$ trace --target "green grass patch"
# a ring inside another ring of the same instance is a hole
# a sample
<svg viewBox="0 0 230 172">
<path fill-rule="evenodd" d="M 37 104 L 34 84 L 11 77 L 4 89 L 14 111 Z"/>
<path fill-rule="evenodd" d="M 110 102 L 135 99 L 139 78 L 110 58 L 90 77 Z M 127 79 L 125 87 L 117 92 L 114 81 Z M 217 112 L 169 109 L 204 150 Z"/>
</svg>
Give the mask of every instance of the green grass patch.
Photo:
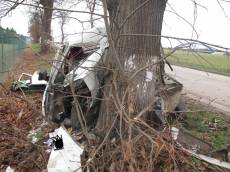
<svg viewBox="0 0 230 172">
<path fill-rule="evenodd" d="M 50 72 L 50 70 L 52 66 L 53 61 L 55 54 L 54 52 L 51 52 L 47 54 L 42 56 L 43 60 L 37 61 L 37 65 L 38 65 L 40 70 L 43 71 L 47 70 L 45 71 Z"/>
<path fill-rule="evenodd" d="M 173 64 L 176 65 L 192 68 L 205 71 L 222 74 L 226 75 L 230 75 L 230 56 L 225 55 L 221 54 L 213 54 L 203 53 L 191 52 L 179 50 L 180 51 L 177 51 L 168 57 L 168 61 Z M 166 55 L 170 53 L 171 52 L 169 49 L 165 49 L 165 53 Z"/>
<path fill-rule="evenodd" d="M 214 148 L 218 149 L 225 145 L 230 143 L 230 133 L 229 131 L 230 125 L 225 119 L 213 112 L 198 112 L 196 113 L 187 113 L 186 117 L 184 121 L 183 126 L 194 135 L 212 144 L 213 144 Z"/>
<path fill-rule="evenodd" d="M 39 43 L 35 43 L 31 44 L 31 47 L 34 53 L 39 53 L 41 50 L 41 44 Z"/>
<path fill-rule="evenodd" d="M 49 72 L 53 62 L 54 57 L 56 52 L 54 51 L 50 51 L 49 53 L 41 55 L 40 52 L 41 48 L 41 44 L 37 43 L 35 44 L 31 44 L 31 48 L 33 53 L 34 53 L 34 56 L 38 56 L 36 57 L 40 59 L 38 61 L 37 59 L 34 63 L 35 66 L 39 66 L 38 67 L 40 71 L 45 71 L 45 70 Z"/>
</svg>

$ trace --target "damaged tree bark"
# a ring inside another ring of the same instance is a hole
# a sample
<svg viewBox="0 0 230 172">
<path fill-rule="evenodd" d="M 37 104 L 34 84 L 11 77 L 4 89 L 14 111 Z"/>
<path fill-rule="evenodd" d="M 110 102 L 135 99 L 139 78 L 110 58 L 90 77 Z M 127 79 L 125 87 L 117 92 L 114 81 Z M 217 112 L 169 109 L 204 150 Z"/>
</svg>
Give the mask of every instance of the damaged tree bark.
<svg viewBox="0 0 230 172">
<path fill-rule="evenodd" d="M 104 98 L 110 99 L 110 101 L 102 101 L 100 112 L 97 125 L 97 129 L 101 131 L 108 131 L 116 115 L 119 115 L 122 120 L 126 119 L 126 123 L 135 116 L 145 116 L 148 112 L 153 111 L 154 104 L 156 101 L 156 96 L 160 86 L 163 82 L 162 76 L 164 64 L 160 51 L 162 23 L 167 0 L 107 0 L 107 2 L 104 1 L 104 9 L 106 5 L 109 12 L 110 26 L 111 29 L 106 31 L 111 33 L 111 38 L 109 41 L 110 45 L 106 59 L 107 68 L 114 69 L 110 76 L 106 78 L 104 88 Z M 118 63 L 121 63 L 122 70 L 118 70 Z M 119 62 L 116 61 L 115 53 L 119 58 Z M 155 36 L 149 37 L 148 38 L 147 34 Z M 115 50 L 113 48 L 112 44 L 114 44 Z"/>
</svg>

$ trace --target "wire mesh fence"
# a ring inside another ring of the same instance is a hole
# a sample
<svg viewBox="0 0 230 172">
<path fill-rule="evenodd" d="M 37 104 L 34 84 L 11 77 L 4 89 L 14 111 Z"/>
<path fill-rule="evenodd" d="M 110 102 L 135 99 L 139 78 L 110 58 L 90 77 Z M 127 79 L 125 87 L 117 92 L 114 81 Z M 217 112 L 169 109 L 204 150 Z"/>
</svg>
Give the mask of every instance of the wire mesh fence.
<svg viewBox="0 0 230 172">
<path fill-rule="evenodd" d="M 6 33 L 2 32 L 4 33 L 0 33 L 0 82 L 2 82 L 4 78 L 4 75 L 10 71 L 14 65 L 20 52 L 26 47 L 27 42 L 27 38 L 25 36 L 14 34 L 16 33 Z"/>
</svg>

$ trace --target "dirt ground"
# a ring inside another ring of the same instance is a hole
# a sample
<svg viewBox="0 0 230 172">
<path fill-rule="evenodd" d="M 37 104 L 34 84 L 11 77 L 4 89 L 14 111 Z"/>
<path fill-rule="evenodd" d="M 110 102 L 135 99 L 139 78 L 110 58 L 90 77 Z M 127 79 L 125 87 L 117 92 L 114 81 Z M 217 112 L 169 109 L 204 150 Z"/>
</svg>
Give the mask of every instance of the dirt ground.
<svg viewBox="0 0 230 172">
<path fill-rule="evenodd" d="M 42 60 L 50 58 L 49 56 L 41 58 L 35 55 L 30 49 L 26 49 L 18 58 L 18 61 L 15 66 L 11 72 L 7 74 L 6 81 L 0 85 L 0 152 L 0 171 L 4 171 L 8 166 L 12 167 L 16 171 L 41 171 L 46 168 L 48 157 L 48 153 L 46 153 L 47 147 L 43 144 L 43 140 L 40 141 L 34 144 L 31 143 L 31 138 L 28 137 L 29 131 L 34 130 L 39 127 L 44 122 L 41 113 L 41 109 L 42 93 L 25 93 L 19 92 L 15 93 L 10 91 L 10 86 L 13 80 L 17 79 L 22 72 L 28 73 L 32 73 L 37 70 L 41 68 L 42 64 L 45 64 L 46 60 Z"/>
</svg>

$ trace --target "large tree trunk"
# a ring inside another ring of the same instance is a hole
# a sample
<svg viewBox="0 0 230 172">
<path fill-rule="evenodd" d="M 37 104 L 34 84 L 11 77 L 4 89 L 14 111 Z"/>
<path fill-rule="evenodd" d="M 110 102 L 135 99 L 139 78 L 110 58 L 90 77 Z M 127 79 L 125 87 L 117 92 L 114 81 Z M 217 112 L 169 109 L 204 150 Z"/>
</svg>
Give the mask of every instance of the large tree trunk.
<svg viewBox="0 0 230 172">
<path fill-rule="evenodd" d="M 47 53 L 49 49 L 49 46 L 48 41 L 51 40 L 52 40 L 51 31 L 51 25 L 53 9 L 54 0 L 40 0 L 40 4 L 42 4 L 44 8 L 44 10 L 42 18 L 41 35 L 41 53 Z"/>
<path fill-rule="evenodd" d="M 126 119 L 126 123 L 130 119 L 143 112 L 144 117 L 148 112 L 153 110 L 154 104 L 159 87 L 162 83 L 162 67 L 163 61 L 160 54 L 162 22 L 167 0 L 107 0 L 107 4 L 110 18 L 110 24 L 112 40 L 114 41 L 114 46 L 121 65 L 122 69 L 118 71 L 118 63 L 116 60 L 116 54 L 113 48 L 111 40 L 110 41 L 110 47 L 108 51 L 107 60 L 106 64 L 110 64 L 109 68 L 113 67 L 114 71 L 105 80 L 104 98 L 108 98 L 106 101 L 102 101 L 97 127 L 101 131 L 108 131 L 117 114 L 121 119 Z"/>
</svg>

